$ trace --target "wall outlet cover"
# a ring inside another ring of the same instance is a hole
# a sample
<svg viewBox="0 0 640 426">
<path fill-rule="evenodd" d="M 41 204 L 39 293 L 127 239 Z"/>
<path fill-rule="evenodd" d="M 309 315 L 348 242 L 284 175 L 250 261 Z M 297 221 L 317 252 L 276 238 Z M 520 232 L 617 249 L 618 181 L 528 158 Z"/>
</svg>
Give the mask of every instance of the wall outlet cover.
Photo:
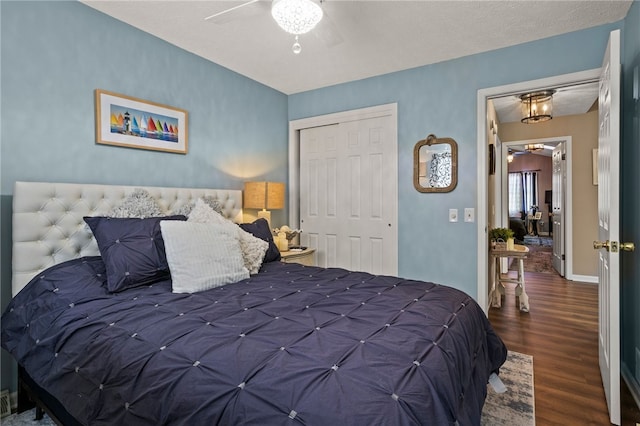
<svg viewBox="0 0 640 426">
<path fill-rule="evenodd" d="M 449 222 L 458 222 L 458 209 L 449 209 Z"/>
<path fill-rule="evenodd" d="M 475 220 L 475 215 L 474 208 L 465 208 L 464 211 L 464 221 L 467 222 L 474 222 Z"/>
</svg>

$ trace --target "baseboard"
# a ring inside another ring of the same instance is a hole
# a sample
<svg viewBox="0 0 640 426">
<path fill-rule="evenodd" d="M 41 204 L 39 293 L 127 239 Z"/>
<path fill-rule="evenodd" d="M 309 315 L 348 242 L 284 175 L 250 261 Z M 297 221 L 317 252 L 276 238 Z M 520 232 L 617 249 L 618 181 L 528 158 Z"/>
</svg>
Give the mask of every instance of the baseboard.
<svg viewBox="0 0 640 426">
<path fill-rule="evenodd" d="M 628 368 L 624 362 L 621 362 L 621 375 L 634 399 L 638 408 L 640 408 L 640 384 L 635 380 L 634 376 Z"/>
<path fill-rule="evenodd" d="M 565 277 L 569 280 L 573 281 L 577 281 L 596 284 L 598 283 L 598 277 L 596 276 L 580 275 L 573 274 L 572 276 Z"/>
</svg>

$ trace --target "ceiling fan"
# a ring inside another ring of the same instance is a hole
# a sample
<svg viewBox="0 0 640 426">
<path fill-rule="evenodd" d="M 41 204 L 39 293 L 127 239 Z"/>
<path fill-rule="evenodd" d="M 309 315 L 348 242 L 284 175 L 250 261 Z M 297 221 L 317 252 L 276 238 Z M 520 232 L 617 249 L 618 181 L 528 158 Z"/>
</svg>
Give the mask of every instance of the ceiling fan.
<svg viewBox="0 0 640 426">
<path fill-rule="evenodd" d="M 232 16 L 240 9 L 252 6 L 258 14 L 266 13 L 264 4 L 271 4 L 271 16 L 283 30 L 296 36 L 292 49 L 295 54 L 299 54 L 302 48 L 299 42 L 299 36 L 315 29 L 314 33 L 329 47 L 335 46 L 343 41 L 342 37 L 322 6 L 325 0 L 274 0 L 270 1 L 258 0 L 250 0 L 206 17 L 205 20 L 217 21 L 223 17 L 231 18 L 227 20 L 239 19 Z M 322 25 L 316 26 L 322 21 Z M 263 9 L 258 9 L 258 5 Z"/>
</svg>

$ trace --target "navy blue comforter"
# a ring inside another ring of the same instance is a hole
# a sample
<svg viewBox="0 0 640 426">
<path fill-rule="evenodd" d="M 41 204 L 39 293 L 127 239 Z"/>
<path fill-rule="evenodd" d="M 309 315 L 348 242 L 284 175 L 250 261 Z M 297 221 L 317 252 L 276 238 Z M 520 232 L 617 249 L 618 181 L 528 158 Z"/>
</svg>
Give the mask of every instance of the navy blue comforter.
<svg viewBox="0 0 640 426">
<path fill-rule="evenodd" d="M 506 349 L 478 305 L 465 293 L 442 285 L 337 269 L 326 269 L 276 262 L 265 264 L 261 272 L 248 280 L 191 295 L 172 293 L 170 280 L 113 294 L 107 291 L 104 265 L 100 257 L 89 257 L 56 265 L 35 278 L 15 297 L 2 317 L 2 346 L 11 353 L 37 383 L 60 401 L 77 420 L 86 425 L 288 425 L 293 424 L 316 425 L 479 425 L 488 376 L 505 362 Z"/>
</svg>

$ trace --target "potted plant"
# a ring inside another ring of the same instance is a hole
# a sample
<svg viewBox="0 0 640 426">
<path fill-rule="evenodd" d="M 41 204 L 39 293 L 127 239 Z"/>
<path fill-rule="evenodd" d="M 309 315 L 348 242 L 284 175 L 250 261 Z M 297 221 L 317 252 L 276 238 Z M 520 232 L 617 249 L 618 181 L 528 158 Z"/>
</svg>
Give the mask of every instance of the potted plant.
<svg viewBox="0 0 640 426">
<path fill-rule="evenodd" d="M 513 250 L 514 246 L 514 233 L 511 229 L 507 228 L 494 228 L 489 231 L 489 238 L 493 247 L 497 249 L 502 249 Z"/>
</svg>

